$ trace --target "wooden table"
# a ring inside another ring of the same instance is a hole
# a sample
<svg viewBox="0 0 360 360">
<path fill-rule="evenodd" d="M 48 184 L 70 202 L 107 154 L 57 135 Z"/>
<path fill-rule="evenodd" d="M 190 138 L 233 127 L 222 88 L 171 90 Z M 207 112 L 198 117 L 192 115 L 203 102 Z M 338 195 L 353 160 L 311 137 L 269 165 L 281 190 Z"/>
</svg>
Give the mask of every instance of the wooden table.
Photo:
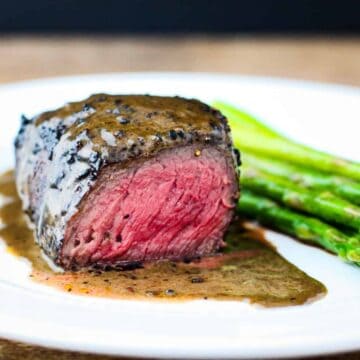
<svg viewBox="0 0 360 360">
<path fill-rule="evenodd" d="M 302 38 L 246 37 L 235 36 L 226 38 L 188 37 L 162 38 L 144 37 L 140 38 L 120 37 L 49 37 L 45 38 L 23 37 L 0 37 L 0 82 L 8 82 L 43 77 L 104 72 L 143 71 L 195 71 L 218 72 L 287 77 L 360 85 L 360 38 Z"/>
<path fill-rule="evenodd" d="M 319 81 L 340 83 L 360 86 L 360 37 L 346 38 L 317 37 L 313 38 L 292 38 L 235 36 L 229 37 L 171 37 L 166 38 L 140 37 L 14 37 L 1 36 L 0 41 L 0 83 L 52 76 L 108 72 L 141 71 L 202 71 L 286 77 Z M 3 340 L 0 340 L 0 360 L 63 360 L 67 359 L 78 360 L 86 359 L 91 360 L 109 359 L 108 357 L 56 351 Z M 351 360 L 360 359 L 360 353 L 330 357 L 333 360 Z"/>
</svg>

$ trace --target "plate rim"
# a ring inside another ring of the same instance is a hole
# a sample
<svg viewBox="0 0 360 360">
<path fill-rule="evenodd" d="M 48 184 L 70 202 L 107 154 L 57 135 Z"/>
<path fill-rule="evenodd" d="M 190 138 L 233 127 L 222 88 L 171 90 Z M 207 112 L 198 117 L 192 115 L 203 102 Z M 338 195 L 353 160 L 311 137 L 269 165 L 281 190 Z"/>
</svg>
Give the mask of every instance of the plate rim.
<svg viewBox="0 0 360 360">
<path fill-rule="evenodd" d="M 194 72 L 188 71 L 128 71 L 124 72 L 102 72 L 82 74 L 78 74 L 59 76 L 53 76 L 10 82 L 0 83 L 0 91 L 13 90 L 14 88 L 21 87 L 41 86 L 49 82 L 77 81 L 87 79 L 92 80 L 105 78 L 109 78 L 114 76 L 139 77 L 158 77 L 162 78 L 171 77 L 197 77 L 205 79 L 210 77 L 218 80 L 225 79 L 232 82 L 245 81 L 261 83 L 281 85 L 305 88 L 310 87 L 314 89 L 321 90 L 325 89 L 328 90 L 349 92 L 349 94 L 355 94 L 360 95 L 360 86 L 332 82 L 320 81 L 298 78 L 273 76 L 259 75 L 243 74 L 237 73 L 233 74 L 224 72 L 204 72 L 198 71 Z"/>
</svg>

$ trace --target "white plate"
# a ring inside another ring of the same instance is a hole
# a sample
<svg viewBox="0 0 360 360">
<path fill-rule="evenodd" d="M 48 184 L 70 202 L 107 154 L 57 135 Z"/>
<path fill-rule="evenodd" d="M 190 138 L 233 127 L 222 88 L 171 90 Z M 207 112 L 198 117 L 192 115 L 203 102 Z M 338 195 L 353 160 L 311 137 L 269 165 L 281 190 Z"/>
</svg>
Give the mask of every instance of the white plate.
<svg viewBox="0 0 360 360">
<path fill-rule="evenodd" d="M 341 263 L 337 258 L 322 251 L 296 242 L 285 236 L 269 232 L 270 238 L 286 258 L 325 284 L 329 294 L 323 299 L 308 305 L 273 309 L 264 309 L 241 302 L 196 301 L 181 303 L 127 301 L 75 296 L 33 283 L 28 279 L 29 265 L 4 252 L 4 246 L 0 244 L 0 336 L 52 347 L 110 354 L 155 357 L 227 358 L 284 357 L 321 354 L 360 349 L 360 269 Z M 19 125 L 19 114 L 31 115 L 62 105 L 65 101 L 81 99 L 95 92 L 128 93 L 176 94 L 208 101 L 224 99 L 254 113 L 285 133 L 307 144 L 360 161 L 360 89 L 270 79 L 200 74 L 116 74 L 50 79 L 21 83 L 0 87 L 1 120 L 0 137 L 0 171 L 13 166 L 13 138 Z"/>
</svg>

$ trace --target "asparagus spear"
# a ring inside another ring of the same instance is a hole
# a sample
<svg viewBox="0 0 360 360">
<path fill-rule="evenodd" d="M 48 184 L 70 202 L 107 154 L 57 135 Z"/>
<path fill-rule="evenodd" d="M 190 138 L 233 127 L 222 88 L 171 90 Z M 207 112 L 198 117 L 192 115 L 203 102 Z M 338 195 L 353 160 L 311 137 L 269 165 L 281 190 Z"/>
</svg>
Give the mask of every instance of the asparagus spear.
<svg viewBox="0 0 360 360">
<path fill-rule="evenodd" d="M 328 221 L 331 221 L 351 227 L 358 231 L 360 228 L 360 207 L 356 206 L 345 200 L 327 191 L 326 192 L 312 191 L 304 189 L 287 180 L 266 173 L 254 167 L 250 167 L 245 165 L 243 168 L 241 180 L 243 186 L 248 189 L 254 192 L 270 198 L 279 202 L 291 208 L 303 211 Z"/>
<path fill-rule="evenodd" d="M 310 243 L 317 244 L 334 253 L 349 262 L 353 262 L 360 266 L 360 239 L 348 236 L 326 223 L 319 220 L 293 211 L 287 208 L 283 207 L 272 201 L 266 198 L 256 195 L 245 189 L 243 191 L 237 207 L 238 211 L 242 214 L 256 219 L 261 223 Z"/>
<path fill-rule="evenodd" d="M 360 205 L 360 184 L 343 177 L 332 175 L 309 169 L 300 166 L 294 165 L 281 161 L 258 156 L 254 154 L 246 153 L 242 152 L 242 157 L 243 163 L 257 168 L 269 174 L 273 174 L 282 178 L 287 179 L 304 188 L 320 191 L 329 191 L 357 205 Z"/>
<path fill-rule="evenodd" d="M 233 106 L 219 101 L 212 102 L 212 106 L 220 110 L 228 119 L 230 127 L 237 126 L 237 123 L 240 122 L 242 127 L 246 127 L 247 130 L 251 130 L 255 131 L 264 135 L 275 137 L 281 137 L 281 135 L 269 127 L 258 120 L 253 116 L 242 110 L 234 107 Z"/>
<path fill-rule="evenodd" d="M 288 161 L 296 164 L 331 173 L 337 174 L 357 180 L 360 180 L 360 164 L 355 162 L 343 159 L 311 148 L 297 143 L 281 135 L 265 125 L 250 115 L 236 109 L 236 108 L 218 101 L 213 105 L 218 109 L 224 113 L 228 117 L 235 146 L 241 150 L 247 150 L 259 154 Z"/>
</svg>

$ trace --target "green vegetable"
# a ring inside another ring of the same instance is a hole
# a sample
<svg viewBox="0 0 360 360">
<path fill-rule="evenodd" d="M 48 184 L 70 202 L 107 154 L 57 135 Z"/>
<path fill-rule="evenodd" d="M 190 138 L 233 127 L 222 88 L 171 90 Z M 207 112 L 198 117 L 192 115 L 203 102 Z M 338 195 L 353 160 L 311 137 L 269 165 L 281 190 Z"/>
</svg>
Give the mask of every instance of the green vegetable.
<svg viewBox="0 0 360 360">
<path fill-rule="evenodd" d="M 281 206 L 273 201 L 261 196 L 256 195 L 245 189 L 238 204 L 238 211 L 242 214 L 258 220 L 262 224 L 296 237 L 304 241 L 320 245 L 326 249 L 338 255 L 345 260 L 360 265 L 360 242 L 359 238 L 348 236 L 330 225 L 315 218 L 301 214 Z"/>
<path fill-rule="evenodd" d="M 352 203 L 360 205 L 360 185 L 354 181 L 360 179 L 360 164 L 337 157 L 308 147 L 297 143 L 285 137 L 264 124 L 252 116 L 227 104 L 217 102 L 212 104 L 228 117 L 235 146 L 243 152 L 242 195 L 238 205 L 238 210 L 243 214 L 256 219 L 261 223 L 308 242 L 320 245 L 326 249 L 338 255 L 347 261 L 360 265 L 360 208 Z M 326 221 L 336 222 L 342 230 L 325 222 Z"/>
<path fill-rule="evenodd" d="M 355 204 L 360 205 L 360 184 L 357 183 L 346 178 L 321 172 L 295 165 L 290 164 L 285 162 L 264 157 L 253 154 L 243 152 L 242 157 L 243 163 L 252 167 L 255 167 L 269 174 L 272 174 L 292 182 L 302 187 L 310 190 L 325 191 L 329 191 Z"/>
<path fill-rule="evenodd" d="M 248 113 L 232 106 L 233 105 L 226 104 L 218 101 L 212 102 L 212 106 L 220 110 L 228 119 L 231 128 L 238 126 L 244 127 L 248 130 L 256 131 L 256 133 L 260 133 L 263 135 L 275 137 L 281 137 L 281 135 L 272 129 L 268 126 L 264 124 Z"/>
<path fill-rule="evenodd" d="M 353 228 L 359 231 L 360 227 L 360 207 L 356 206 L 345 200 L 327 191 L 322 192 L 304 189 L 290 181 L 262 171 L 257 168 L 245 165 L 242 170 L 241 182 L 244 187 L 254 192 L 277 201 L 291 208 L 302 211 L 331 222 L 336 222 Z"/>
<path fill-rule="evenodd" d="M 285 137 L 263 124 L 252 116 L 241 111 L 227 104 L 217 101 L 212 105 L 228 117 L 235 146 L 239 149 L 287 161 L 296 164 L 327 172 L 336 174 L 351 178 L 356 180 L 360 180 L 360 164 L 319 151 L 297 143 Z"/>
</svg>

